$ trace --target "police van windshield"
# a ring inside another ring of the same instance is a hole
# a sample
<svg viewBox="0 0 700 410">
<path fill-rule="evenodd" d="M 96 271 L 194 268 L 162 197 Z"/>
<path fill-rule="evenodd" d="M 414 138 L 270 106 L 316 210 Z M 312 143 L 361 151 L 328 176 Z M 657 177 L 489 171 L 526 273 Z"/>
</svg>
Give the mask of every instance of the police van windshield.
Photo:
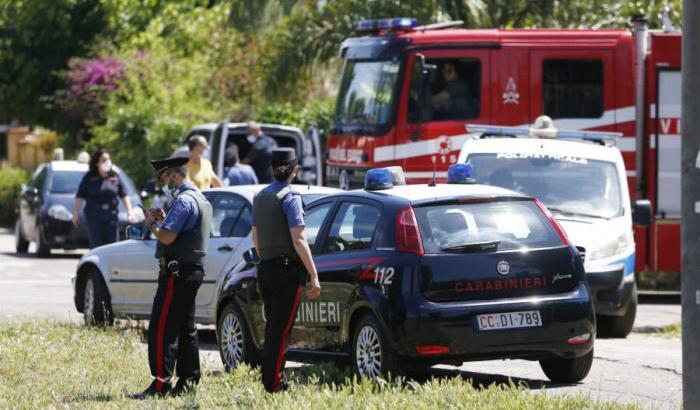
<svg viewBox="0 0 700 410">
<path fill-rule="evenodd" d="M 467 204 L 456 204 L 420 207 L 414 209 L 426 253 L 457 253 L 499 251 L 521 249 L 531 249 L 561 246 L 561 241 L 542 212 L 533 201 L 521 201 L 493 202 Z"/>
<path fill-rule="evenodd" d="M 612 162 L 593 160 L 572 156 L 556 156 L 540 154 L 495 153 L 487 154 L 470 154 L 468 159 L 474 167 L 474 177 L 478 183 L 502 187 L 523 193 L 538 198 L 553 212 L 574 217 L 585 217 L 611 219 L 623 214 L 621 190 L 616 166 Z"/>
<path fill-rule="evenodd" d="M 389 123 L 394 92 L 399 72 L 399 61 L 366 61 L 348 60 L 345 65 L 338 96 L 333 127 L 338 128 L 353 126 L 362 128 L 365 132 L 369 132 L 377 126 Z"/>
</svg>

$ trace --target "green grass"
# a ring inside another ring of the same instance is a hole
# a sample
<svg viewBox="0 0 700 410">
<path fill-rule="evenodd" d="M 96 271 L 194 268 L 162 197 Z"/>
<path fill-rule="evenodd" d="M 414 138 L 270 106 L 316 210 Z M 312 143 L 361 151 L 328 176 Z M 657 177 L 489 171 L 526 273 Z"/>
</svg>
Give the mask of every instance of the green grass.
<svg viewBox="0 0 700 410">
<path fill-rule="evenodd" d="M 129 399 L 128 395 L 144 388 L 150 383 L 145 347 L 142 341 L 142 329 L 126 328 L 89 329 L 77 324 L 62 324 L 46 321 L 16 323 L 0 323 L 0 408 L 36 409 L 41 408 L 190 408 L 321 409 L 431 409 L 443 408 L 532 409 L 624 409 L 638 406 L 599 402 L 582 395 L 548 396 L 539 391 L 531 391 L 522 386 L 495 384 L 485 387 L 474 387 L 469 381 L 459 377 L 435 378 L 423 383 L 402 381 L 384 382 L 357 381 L 349 377 L 348 372 L 330 364 L 305 366 L 289 372 L 292 391 L 273 396 L 265 393 L 259 380 L 259 370 L 243 367 L 229 373 L 206 369 L 196 396 L 140 402 Z"/>
<path fill-rule="evenodd" d="M 652 335 L 664 337 L 669 338 L 674 338 L 681 339 L 681 324 L 682 323 L 679 322 L 663 327 L 652 333 Z"/>
</svg>

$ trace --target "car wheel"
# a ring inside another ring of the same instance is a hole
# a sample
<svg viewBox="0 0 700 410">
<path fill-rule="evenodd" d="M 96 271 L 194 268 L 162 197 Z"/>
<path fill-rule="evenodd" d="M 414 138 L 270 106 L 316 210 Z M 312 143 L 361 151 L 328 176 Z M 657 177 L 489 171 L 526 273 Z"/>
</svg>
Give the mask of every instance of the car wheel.
<svg viewBox="0 0 700 410">
<path fill-rule="evenodd" d="M 47 243 L 45 239 L 41 228 L 37 226 L 36 239 L 36 255 L 43 258 L 50 256 L 51 250 Z"/>
<path fill-rule="evenodd" d="M 542 369 L 548 378 L 554 382 L 559 383 L 576 383 L 584 379 L 590 371 L 593 360 L 593 348 L 590 352 L 578 358 L 570 359 L 559 358 L 555 359 L 541 360 L 540 363 Z"/>
<path fill-rule="evenodd" d="M 637 293 L 636 284 L 635 284 L 632 291 L 632 296 L 628 304 L 625 314 L 621 316 L 609 316 L 599 315 L 597 318 L 597 329 L 599 337 L 620 338 L 626 338 L 632 330 L 636 316 L 637 306 Z"/>
<path fill-rule="evenodd" d="M 23 254 L 27 253 L 29 245 L 29 241 L 25 239 L 22 233 L 20 220 L 18 220 L 15 225 L 15 239 L 16 253 Z"/>
<path fill-rule="evenodd" d="M 217 327 L 220 355 L 226 371 L 234 369 L 241 363 L 246 363 L 251 365 L 255 365 L 259 364 L 259 356 L 246 321 L 239 307 L 230 301 L 223 309 L 219 318 Z"/>
<path fill-rule="evenodd" d="M 355 373 L 360 377 L 372 379 L 388 375 L 397 375 L 397 371 L 398 367 L 395 353 L 389 344 L 387 339 L 377 319 L 372 315 L 364 315 L 360 320 L 355 328 L 352 347 L 352 362 Z"/>
<path fill-rule="evenodd" d="M 99 273 L 92 271 L 88 275 L 84 288 L 83 303 L 83 312 L 85 324 L 89 326 L 101 326 L 113 324 L 113 316 L 107 290 Z"/>
</svg>

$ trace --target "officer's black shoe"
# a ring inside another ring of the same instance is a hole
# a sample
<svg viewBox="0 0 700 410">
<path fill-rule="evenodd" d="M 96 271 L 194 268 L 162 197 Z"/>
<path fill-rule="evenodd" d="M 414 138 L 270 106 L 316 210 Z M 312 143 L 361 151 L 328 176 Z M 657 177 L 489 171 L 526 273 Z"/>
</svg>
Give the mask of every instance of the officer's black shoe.
<svg viewBox="0 0 700 410">
<path fill-rule="evenodd" d="M 177 397 L 188 394 L 196 394 L 196 388 L 197 382 L 192 380 L 184 380 L 180 379 L 172 390 L 170 390 L 169 395 L 173 397 Z"/>
<path fill-rule="evenodd" d="M 155 379 L 147 389 L 140 393 L 133 394 L 131 397 L 133 399 L 140 400 L 144 400 L 148 398 L 153 397 L 162 398 L 172 390 L 172 386 L 170 382 L 160 382 Z"/>
</svg>

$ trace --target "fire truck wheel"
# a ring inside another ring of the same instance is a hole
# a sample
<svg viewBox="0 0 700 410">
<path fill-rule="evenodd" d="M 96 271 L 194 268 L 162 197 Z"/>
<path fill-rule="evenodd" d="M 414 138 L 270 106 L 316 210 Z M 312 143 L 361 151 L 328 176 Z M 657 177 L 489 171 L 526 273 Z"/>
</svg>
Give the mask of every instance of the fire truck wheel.
<svg viewBox="0 0 700 410">
<path fill-rule="evenodd" d="M 601 315 L 597 317 L 598 327 L 598 336 L 604 338 L 626 338 L 632 330 L 636 316 L 637 306 L 637 293 L 636 286 L 634 286 L 631 298 L 625 314 L 622 316 L 605 316 Z"/>
</svg>

